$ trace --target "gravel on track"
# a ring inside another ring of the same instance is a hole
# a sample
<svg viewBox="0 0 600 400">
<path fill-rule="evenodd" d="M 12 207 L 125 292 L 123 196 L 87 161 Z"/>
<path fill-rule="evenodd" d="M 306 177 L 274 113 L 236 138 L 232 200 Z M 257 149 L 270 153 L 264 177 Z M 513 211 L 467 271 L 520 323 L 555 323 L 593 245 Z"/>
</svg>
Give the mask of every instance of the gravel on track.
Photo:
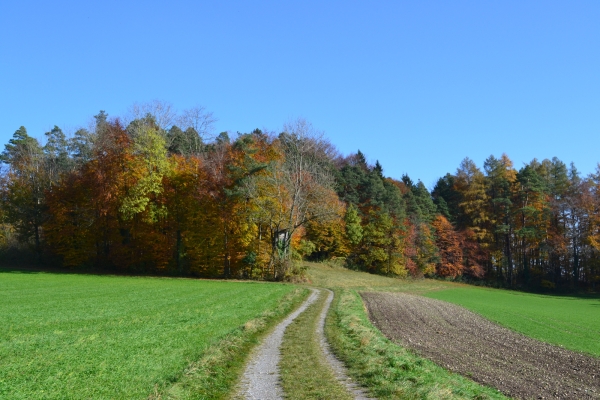
<svg viewBox="0 0 600 400">
<path fill-rule="evenodd" d="M 280 349 L 284 333 L 286 329 L 298 315 L 305 311 L 307 307 L 315 301 L 319 295 L 319 291 L 313 289 L 311 294 L 307 300 L 296 310 L 275 327 L 274 331 L 265 338 L 263 342 L 251 357 L 243 374 L 237 398 L 269 400 L 278 400 L 283 399 L 283 392 L 279 383 L 280 379 L 278 365 L 280 357 Z"/>
<path fill-rule="evenodd" d="M 284 398 L 284 394 L 280 384 L 280 377 L 278 364 L 280 359 L 280 349 L 286 328 L 319 297 L 321 290 L 311 289 L 312 293 L 306 301 L 297 309 L 276 326 L 273 332 L 266 337 L 263 342 L 254 352 L 244 371 L 238 391 L 234 398 L 239 399 L 279 400 Z M 348 377 L 345 366 L 332 353 L 324 335 L 325 319 L 333 299 L 333 292 L 325 289 L 328 297 L 320 314 L 315 328 L 324 357 L 333 371 L 335 376 L 357 400 L 371 400 L 363 389 Z"/>
<path fill-rule="evenodd" d="M 418 296 L 393 293 L 362 293 L 371 320 L 387 337 L 446 368 L 481 383 L 498 389 L 509 396 L 522 399 L 600 399 L 600 359 L 571 351 L 535 340 L 491 322 L 476 314 L 454 304 Z"/>
<path fill-rule="evenodd" d="M 331 352 L 330 347 L 324 335 L 325 321 L 326 317 L 334 296 L 331 290 L 326 289 L 327 297 L 325 305 L 321 311 L 316 329 L 317 334 L 324 357 L 331 367 L 337 380 L 344 385 L 349 392 L 353 395 L 356 400 L 370 400 L 365 390 L 352 380 L 347 374 L 346 368 L 342 362 Z"/>
</svg>

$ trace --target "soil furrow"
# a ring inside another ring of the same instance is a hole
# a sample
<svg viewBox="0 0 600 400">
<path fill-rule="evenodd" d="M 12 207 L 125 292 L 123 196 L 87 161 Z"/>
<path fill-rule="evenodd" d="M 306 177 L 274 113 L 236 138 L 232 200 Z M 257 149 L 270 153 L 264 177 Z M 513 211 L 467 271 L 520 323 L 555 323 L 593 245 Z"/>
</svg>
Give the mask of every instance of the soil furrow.
<svg viewBox="0 0 600 400">
<path fill-rule="evenodd" d="M 524 399 L 600 399 L 600 359 L 574 352 L 535 340 L 495 324 L 474 313 L 456 305 L 424 297 L 392 293 L 362 293 L 371 320 L 389 338 L 448 369 L 468 377 L 480 383 L 497 388 L 509 396 Z"/>
</svg>

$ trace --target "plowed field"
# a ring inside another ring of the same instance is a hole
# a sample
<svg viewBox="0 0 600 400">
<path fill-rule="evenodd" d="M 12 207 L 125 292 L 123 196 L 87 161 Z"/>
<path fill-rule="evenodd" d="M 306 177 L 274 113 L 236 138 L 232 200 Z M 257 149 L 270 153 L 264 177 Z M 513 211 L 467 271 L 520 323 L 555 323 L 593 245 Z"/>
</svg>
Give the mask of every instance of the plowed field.
<svg viewBox="0 0 600 400">
<path fill-rule="evenodd" d="M 371 320 L 387 337 L 450 370 L 461 374 L 483 384 L 494 387 L 512 397 L 526 399 L 600 399 L 600 359 L 567 350 L 532 339 L 491 322 L 461 307 L 441 301 L 412 295 L 389 293 L 362 293 L 363 298 L 368 309 Z"/>
</svg>

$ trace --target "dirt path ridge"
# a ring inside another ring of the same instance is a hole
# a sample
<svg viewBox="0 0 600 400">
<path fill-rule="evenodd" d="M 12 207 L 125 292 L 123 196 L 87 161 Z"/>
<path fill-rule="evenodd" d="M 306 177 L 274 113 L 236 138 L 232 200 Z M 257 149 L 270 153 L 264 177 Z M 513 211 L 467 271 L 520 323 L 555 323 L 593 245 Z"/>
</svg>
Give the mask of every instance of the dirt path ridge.
<svg viewBox="0 0 600 400">
<path fill-rule="evenodd" d="M 246 399 L 261 400 L 278 400 L 283 399 L 283 392 L 279 382 L 280 380 L 278 365 L 280 357 L 280 349 L 284 333 L 289 324 L 310 306 L 319 297 L 319 291 L 311 288 L 312 292 L 308 299 L 295 311 L 289 315 L 281 322 L 276 326 L 272 333 L 267 336 L 252 356 L 245 369 L 240 385 L 239 396 Z"/>
<path fill-rule="evenodd" d="M 385 293 L 361 293 L 369 312 L 369 316 L 375 325 L 389 338 L 446 368 L 486 385 L 494 387 L 512 397 L 523 399 L 600 399 L 600 359 L 571 351 L 536 340 L 505 328 L 459 306 L 438 300 L 413 295 Z"/>
<path fill-rule="evenodd" d="M 356 400 L 371 400 L 367 395 L 365 391 L 353 381 L 348 376 L 344 365 L 332 352 L 324 334 L 325 320 L 334 296 L 332 290 L 326 289 L 327 294 L 328 296 L 319 317 L 316 329 L 322 351 L 326 360 L 331 367 L 337 380 L 344 385 L 349 392 L 354 395 Z"/>
</svg>

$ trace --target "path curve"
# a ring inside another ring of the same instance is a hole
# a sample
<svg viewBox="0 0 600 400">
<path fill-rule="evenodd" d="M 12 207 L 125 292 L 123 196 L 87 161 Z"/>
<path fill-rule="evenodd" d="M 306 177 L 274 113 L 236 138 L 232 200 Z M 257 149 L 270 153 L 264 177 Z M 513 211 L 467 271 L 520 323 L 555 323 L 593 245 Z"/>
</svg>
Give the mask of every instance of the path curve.
<svg viewBox="0 0 600 400">
<path fill-rule="evenodd" d="M 239 394 L 242 398 L 249 399 L 274 400 L 283 399 L 283 392 L 280 383 L 280 378 L 278 365 L 280 357 L 280 349 L 286 328 L 319 297 L 319 291 L 311 288 L 312 292 L 308 299 L 295 311 L 289 315 L 280 323 L 276 327 L 272 333 L 268 335 L 249 361 L 242 377 Z"/>
<path fill-rule="evenodd" d="M 347 376 L 346 368 L 342 362 L 331 352 L 329 345 L 324 334 L 325 320 L 334 296 L 332 291 L 328 289 L 324 289 L 328 292 L 328 297 L 320 314 L 316 330 L 317 335 L 319 339 L 321 348 L 326 360 L 331 367 L 337 380 L 344 385 L 349 392 L 354 395 L 355 399 L 360 400 L 371 400 L 371 398 L 367 397 L 366 392 Z"/>
</svg>

